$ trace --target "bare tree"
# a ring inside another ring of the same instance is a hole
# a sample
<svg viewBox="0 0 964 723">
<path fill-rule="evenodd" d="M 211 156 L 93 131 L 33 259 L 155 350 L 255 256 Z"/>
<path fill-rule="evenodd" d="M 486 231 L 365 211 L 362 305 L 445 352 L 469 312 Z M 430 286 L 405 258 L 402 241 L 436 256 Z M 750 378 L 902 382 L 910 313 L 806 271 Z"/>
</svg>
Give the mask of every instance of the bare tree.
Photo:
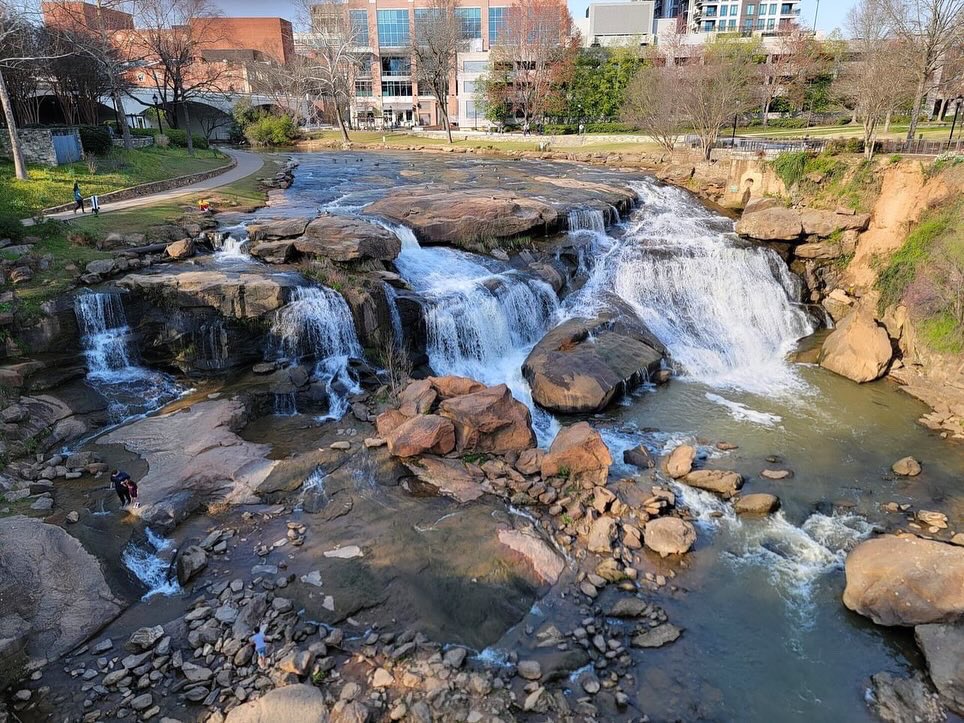
<svg viewBox="0 0 964 723">
<path fill-rule="evenodd" d="M 450 86 L 457 73 L 457 54 L 468 47 L 468 42 L 463 36 L 461 23 L 456 11 L 458 5 L 457 0 L 431 0 L 430 7 L 416 11 L 416 30 L 411 49 L 412 57 L 415 63 L 415 76 L 420 93 L 424 85 L 431 91 L 441 115 L 449 143 L 453 143 L 448 111 L 448 99 Z"/>
<path fill-rule="evenodd" d="M 218 16 L 218 10 L 206 0 L 139 0 L 139 26 L 134 33 L 136 51 L 145 59 L 143 67 L 157 90 L 163 108 L 175 110 L 172 125 L 185 129 L 189 154 L 194 154 L 188 103 L 196 98 L 227 93 L 233 78 L 226 63 L 204 61 L 204 52 L 218 44 L 219 31 L 214 21 Z"/>
<path fill-rule="evenodd" d="M 887 28 L 881 25 L 876 0 L 861 0 L 850 12 L 848 18 L 848 29 L 853 38 L 852 46 L 856 53 L 856 59 L 846 65 L 838 82 L 839 91 L 849 102 L 863 125 L 865 157 L 869 160 L 873 157 L 880 124 L 885 122 L 891 113 L 910 97 L 913 80 L 909 75 L 914 72 L 901 63 L 905 51 L 900 41 L 889 36 Z"/>
<path fill-rule="evenodd" d="M 622 120 L 627 123 L 642 129 L 661 146 L 669 151 L 673 150 L 681 127 L 680 86 L 680 75 L 675 64 L 656 63 L 651 57 L 641 67 L 626 89 L 626 97 L 621 113 Z"/>
<path fill-rule="evenodd" d="M 54 57 L 47 64 L 47 79 L 62 109 L 68 124 L 96 125 L 98 117 L 98 107 L 101 98 L 110 93 L 112 83 L 103 64 L 97 58 L 99 45 L 84 33 L 68 33 L 56 28 L 47 31 L 50 52 Z"/>
<path fill-rule="evenodd" d="M 916 82 L 910 124 L 907 139 L 912 140 L 916 134 L 919 119 L 927 96 L 934 88 L 938 69 L 945 55 L 964 41 L 964 0 L 874 0 L 873 5 L 878 14 L 878 22 L 883 21 L 900 41 L 906 53 L 904 62 L 914 73 Z"/>
<path fill-rule="evenodd" d="M 573 70 L 575 56 L 578 51 L 578 37 L 573 31 L 572 19 L 565 3 L 560 0 L 520 0 L 517 4 L 504 8 L 504 22 L 490 53 L 490 73 L 483 82 L 487 106 L 492 107 L 507 107 L 511 113 L 521 117 L 526 126 L 533 122 L 541 122 L 547 114 L 561 110 L 565 102 L 562 90 Z"/>
<path fill-rule="evenodd" d="M 706 44 L 687 64 L 680 66 L 681 86 L 678 90 L 682 111 L 699 139 L 704 159 L 709 160 L 713 148 L 723 127 L 732 119 L 750 110 L 756 101 L 755 86 L 755 67 L 752 56 L 752 47 L 738 40 L 721 38 Z"/>
<path fill-rule="evenodd" d="M 304 17 L 303 23 L 310 29 L 306 37 L 308 52 L 308 63 L 306 69 L 306 78 L 315 97 L 322 102 L 329 101 L 333 107 L 337 122 L 345 142 L 350 141 L 344 111 L 354 94 L 354 82 L 363 61 L 358 45 L 360 29 L 355 27 L 345 4 L 336 0 L 323 0 L 319 3 L 312 0 L 303 0 L 302 13 Z"/>
<path fill-rule="evenodd" d="M 272 103 L 282 112 L 286 113 L 296 120 L 302 119 L 305 114 L 306 98 L 311 96 L 314 89 L 312 78 L 313 71 L 311 61 L 303 56 L 297 56 L 285 64 L 276 62 L 252 64 L 247 71 L 254 91 L 271 99 Z"/>
</svg>

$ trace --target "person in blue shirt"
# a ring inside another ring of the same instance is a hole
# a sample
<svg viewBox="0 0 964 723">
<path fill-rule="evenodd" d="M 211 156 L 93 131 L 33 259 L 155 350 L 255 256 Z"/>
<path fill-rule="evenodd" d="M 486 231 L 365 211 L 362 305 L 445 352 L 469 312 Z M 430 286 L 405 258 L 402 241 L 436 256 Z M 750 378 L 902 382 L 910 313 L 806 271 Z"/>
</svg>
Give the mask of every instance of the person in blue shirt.
<svg viewBox="0 0 964 723">
<path fill-rule="evenodd" d="M 81 192 L 79 187 L 79 183 L 75 181 L 73 188 L 73 195 L 75 203 L 74 215 L 79 208 L 83 213 L 86 213 L 84 202 L 84 198 Z"/>
<path fill-rule="evenodd" d="M 268 650 L 265 636 L 266 624 L 262 624 L 259 629 L 250 639 L 254 645 L 258 660 L 258 665 L 261 670 L 267 667 L 267 658 Z"/>
<path fill-rule="evenodd" d="M 115 469 L 112 472 L 110 479 L 112 485 L 120 500 L 122 506 L 127 506 L 132 500 L 128 483 L 131 479 L 129 475 L 123 471 Z"/>
</svg>

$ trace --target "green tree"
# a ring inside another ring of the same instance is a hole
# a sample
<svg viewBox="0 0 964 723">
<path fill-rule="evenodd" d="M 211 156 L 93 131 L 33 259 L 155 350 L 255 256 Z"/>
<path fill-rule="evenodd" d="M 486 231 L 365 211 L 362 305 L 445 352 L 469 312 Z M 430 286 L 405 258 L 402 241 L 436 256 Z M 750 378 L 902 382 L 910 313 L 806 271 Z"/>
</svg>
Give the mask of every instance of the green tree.
<svg viewBox="0 0 964 723">
<path fill-rule="evenodd" d="M 641 57 L 637 49 L 626 47 L 610 48 L 591 48 L 581 51 L 576 58 L 573 76 L 566 93 L 567 101 L 566 114 L 572 119 L 608 120 L 618 116 L 625 99 L 626 89 L 641 65 Z"/>
</svg>

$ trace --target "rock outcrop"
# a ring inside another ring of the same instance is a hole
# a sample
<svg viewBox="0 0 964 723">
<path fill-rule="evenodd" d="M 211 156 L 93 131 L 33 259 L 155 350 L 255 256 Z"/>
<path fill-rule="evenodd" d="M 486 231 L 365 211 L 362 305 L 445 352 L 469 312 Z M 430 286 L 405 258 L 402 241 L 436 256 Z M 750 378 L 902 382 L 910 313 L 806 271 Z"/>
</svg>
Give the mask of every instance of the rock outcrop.
<svg viewBox="0 0 964 723">
<path fill-rule="evenodd" d="M 879 325 L 875 319 L 872 310 L 861 304 L 842 320 L 838 326 L 825 340 L 820 355 L 820 365 L 833 372 L 860 383 L 876 380 L 885 374 L 890 363 L 893 353 L 890 339 L 885 328 Z"/>
<path fill-rule="evenodd" d="M 926 660 L 931 680 L 947 706 L 957 714 L 964 716 L 964 621 L 953 624 L 935 624 L 919 625 L 915 627 L 915 638 Z"/>
<path fill-rule="evenodd" d="M 546 202 L 500 189 L 462 189 L 455 191 L 422 186 L 404 188 L 364 208 L 366 213 L 384 217 L 411 227 L 420 242 L 431 244 L 458 244 L 489 240 L 497 241 L 525 235 L 543 235 L 559 229 L 562 222 L 559 212 Z"/>
<path fill-rule="evenodd" d="M 239 706 L 230 711 L 225 719 L 225 723 L 278 723 L 282 721 L 290 721 L 294 723 L 326 723 L 330 720 L 323 693 L 318 687 L 308 684 L 294 684 L 272 690 L 262 697 Z"/>
<path fill-rule="evenodd" d="M 663 556 L 674 554 L 682 554 L 688 552 L 696 540 L 696 532 L 694 527 L 690 522 L 674 517 L 662 517 L 650 521 L 646 524 L 644 532 L 644 539 L 646 547 Z"/>
<path fill-rule="evenodd" d="M 531 425 L 531 416 L 527 407 L 513 398 L 505 383 L 467 394 L 451 397 L 441 402 L 439 406 L 439 414 L 451 420 L 455 427 L 456 445 L 463 452 L 504 453 L 514 451 L 519 452 L 535 446 L 535 437 Z"/>
<path fill-rule="evenodd" d="M 882 625 L 917 625 L 954 622 L 964 615 L 964 548 L 911 536 L 892 536 L 888 535 L 861 542 L 848 556 L 846 562 L 846 586 L 842 601 L 850 609 L 872 619 L 876 623 Z"/>
<path fill-rule="evenodd" d="M 0 519 L 0 638 L 8 655 L 19 649 L 26 660 L 52 661 L 78 645 L 121 612 L 123 608 L 108 586 L 98 560 L 85 550 L 79 541 L 61 528 L 33 518 L 17 516 Z M 16 658 L 6 656 L 0 669 L 16 665 Z"/>
<path fill-rule="evenodd" d="M 170 527 L 202 505 L 220 503 L 240 504 L 258 501 L 259 488 L 277 463 L 266 458 L 271 446 L 247 442 L 237 435 L 247 420 L 244 404 L 237 400 L 213 400 L 198 403 L 188 408 L 167 414 L 143 419 L 113 431 L 101 438 L 101 444 L 119 444 L 142 457 L 148 465 L 148 473 L 138 482 L 140 490 L 140 515 L 151 524 Z"/>
<path fill-rule="evenodd" d="M 531 387 L 533 399 L 542 407 L 558 413 L 589 413 L 601 411 L 618 395 L 651 378 L 660 367 L 664 351 L 662 345 L 640 324 L 619 319 L 607 314 L 593 320 L 580 318 L 570 319 L 547 333 L 533 349 L 523 363 L 523 372 Z"/>
<path fill-rule="evenodd" d="M 795 242 L 807 237 L 828 238 L 847 230 L 862 231 L 869 226 L 870 214 L 847 214 L 824 210 L 787 208 L 782 206 L 768 203 L 760 203 L 747 207 L 735 227 L 736 232 L 742 236 L 762 241 Z"/>
<path fill-rule="evenodd" d="M 456 430 L 451 420 L 434 414 L 417 414 L 396 427 L 386 438 L 389 451 L 393 455 L 404 458 L 427 454 L 446 455 L 456 447 Z"/>
<path fill-rule="evenodd" d="M 608 476 L 609 468 L 612 464 L 612 458 L 608 448 L 599 433 L 586 422 L 580 422 L 560 430 L 541 462 L 541 472 L 544 478 L 561 475 L 575 482 L 579 482 L 585 485 L 604 485 Z"/>
</svg>

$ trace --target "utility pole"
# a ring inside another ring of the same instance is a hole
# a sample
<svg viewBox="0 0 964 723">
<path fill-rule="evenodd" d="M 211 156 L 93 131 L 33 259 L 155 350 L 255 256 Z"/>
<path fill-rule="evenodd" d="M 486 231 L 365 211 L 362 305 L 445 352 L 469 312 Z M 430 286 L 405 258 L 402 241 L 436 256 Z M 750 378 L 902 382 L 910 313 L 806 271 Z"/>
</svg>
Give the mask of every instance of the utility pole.
<svg viewBox="0 0 964 723">
<path fill-rule="evenodd" d="M 820 0 L 816 0 L 816 5 L 814 23 L 814 33 L 818 32 L 817 31 L 818 16 L 819 14 Z"/>
</svg>

